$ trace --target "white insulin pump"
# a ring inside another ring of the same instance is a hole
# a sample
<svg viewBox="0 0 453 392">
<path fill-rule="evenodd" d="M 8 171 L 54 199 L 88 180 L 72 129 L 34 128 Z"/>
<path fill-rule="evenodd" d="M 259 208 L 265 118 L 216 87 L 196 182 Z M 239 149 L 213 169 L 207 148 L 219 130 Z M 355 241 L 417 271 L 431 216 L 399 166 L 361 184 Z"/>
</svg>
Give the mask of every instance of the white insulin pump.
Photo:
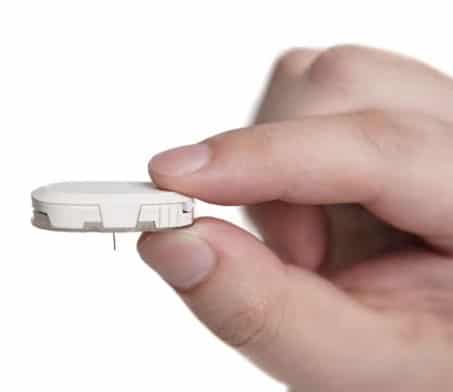
<svg viewBox="0 0 453 392">
<path fill-rule="evenodd" d="M 193 223 L 194 215 L 194 199 L 177 193 L 157 189 L 152 183 L 138 182 L 65 182 L 53 184 L 38 188 L 32 192 L 33 217 L 32 224 L 38 228 L 61 231 L 96 232 L 136 232 L 151 231 L 188 226 Z"/>
</svg>

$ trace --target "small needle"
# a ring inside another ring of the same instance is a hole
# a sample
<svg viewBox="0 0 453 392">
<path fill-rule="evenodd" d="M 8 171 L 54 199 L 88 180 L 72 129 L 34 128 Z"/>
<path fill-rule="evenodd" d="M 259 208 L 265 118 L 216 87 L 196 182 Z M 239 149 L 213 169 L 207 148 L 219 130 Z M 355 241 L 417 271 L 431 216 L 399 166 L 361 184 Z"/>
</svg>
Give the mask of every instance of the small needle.
<svg viewBox="0 0 453 392">
<path fill-rule="evenodd" d="M 115 252 L 117 249 L 116 241 L 116 237 L 115 232 L 111 233 L 113 234 L 113 248 Z"/>
</svg>

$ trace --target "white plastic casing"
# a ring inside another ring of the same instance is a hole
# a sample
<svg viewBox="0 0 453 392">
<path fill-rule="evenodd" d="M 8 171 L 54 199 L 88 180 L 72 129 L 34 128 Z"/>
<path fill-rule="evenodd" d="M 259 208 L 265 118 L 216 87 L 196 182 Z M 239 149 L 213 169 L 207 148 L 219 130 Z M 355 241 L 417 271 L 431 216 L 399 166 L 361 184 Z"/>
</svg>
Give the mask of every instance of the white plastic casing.
<svg viewBox="0 0 453 392">
<path fill-rule="evenodd" d="M 118 232 L 125 231 L 150 231 L 187 226 L 192 224 L 194 215 L 193 209 L 194 203 L 192 198 L 176 193 L 157 189 L 153 184 L 142 182 L 64 182 L 41 187 L 32 192 L 32 203 L 34 210 L 32 222 L 37 227 L 50 230 Z"/>
</svg>

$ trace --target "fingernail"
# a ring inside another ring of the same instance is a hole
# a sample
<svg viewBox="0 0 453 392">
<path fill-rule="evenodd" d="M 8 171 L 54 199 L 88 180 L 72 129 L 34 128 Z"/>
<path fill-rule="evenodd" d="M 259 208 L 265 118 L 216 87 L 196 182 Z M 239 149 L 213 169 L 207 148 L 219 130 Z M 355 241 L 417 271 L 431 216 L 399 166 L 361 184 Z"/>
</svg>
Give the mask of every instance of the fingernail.
<svg viewBox="0 0 453 392">
<path fill-rule="evenodd" d="M 159 174 L 171 176 L 179 176 L 193 173 L 199 170 L 209 162 L 211 153 L 208 145 L 204 143 L 185 146 L 165 151 L 153 157 L 149 166 L 152 172 Z"/>
<path fill-rule="evenodd" d="M 138 245 L 139 252 L 144 261 L 149 265 L 157 272 L 172 286 L 178 289 L 189 289 L 197 285 L 207 278 L 216 265 L 216 255 L 207 242 L 194 235 L 180 232 L 178 233 L 172 233 L 152 234 L 140 241 Z"/>
</svg>

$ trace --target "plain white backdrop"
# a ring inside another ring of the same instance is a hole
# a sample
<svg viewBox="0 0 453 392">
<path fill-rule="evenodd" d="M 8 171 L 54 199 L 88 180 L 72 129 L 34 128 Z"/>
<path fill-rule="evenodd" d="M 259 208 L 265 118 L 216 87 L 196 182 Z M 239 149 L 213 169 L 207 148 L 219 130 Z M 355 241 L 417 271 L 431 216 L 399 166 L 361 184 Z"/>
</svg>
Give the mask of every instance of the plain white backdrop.
<svg viewBox="0 0 453 392">
<path fill-rule="evenodd" d="M 140 261 L 135 251 L 136 234 L 119 234 L 119 252 L 113 253 L 110 235 L 56 233 L 37 230 L 30 225 L 31 209 L 29 194 L 33 188 L 51 182 L 69 180 L 147 180 L 147 162 L 153 154 L 170 147 L 198 141 L 220 131 L 247 124 L 276 55 L 293 46 L 323 47 L 341 43 L 357 43 L 396 50 L 422 59 L 445 71 L 453 70 L 451 4 L 447 1 L 238 1 L 40 0 L 0 0 L 0 161 L 2 210 L 0 224 L 0 391 L 86 391 L 280 391 L 284 389 L 208 333 L 164 283 Z M 213 215 L 244 225 L 238 209 L 198 204 L 198 215 Z"/>
</svg>

